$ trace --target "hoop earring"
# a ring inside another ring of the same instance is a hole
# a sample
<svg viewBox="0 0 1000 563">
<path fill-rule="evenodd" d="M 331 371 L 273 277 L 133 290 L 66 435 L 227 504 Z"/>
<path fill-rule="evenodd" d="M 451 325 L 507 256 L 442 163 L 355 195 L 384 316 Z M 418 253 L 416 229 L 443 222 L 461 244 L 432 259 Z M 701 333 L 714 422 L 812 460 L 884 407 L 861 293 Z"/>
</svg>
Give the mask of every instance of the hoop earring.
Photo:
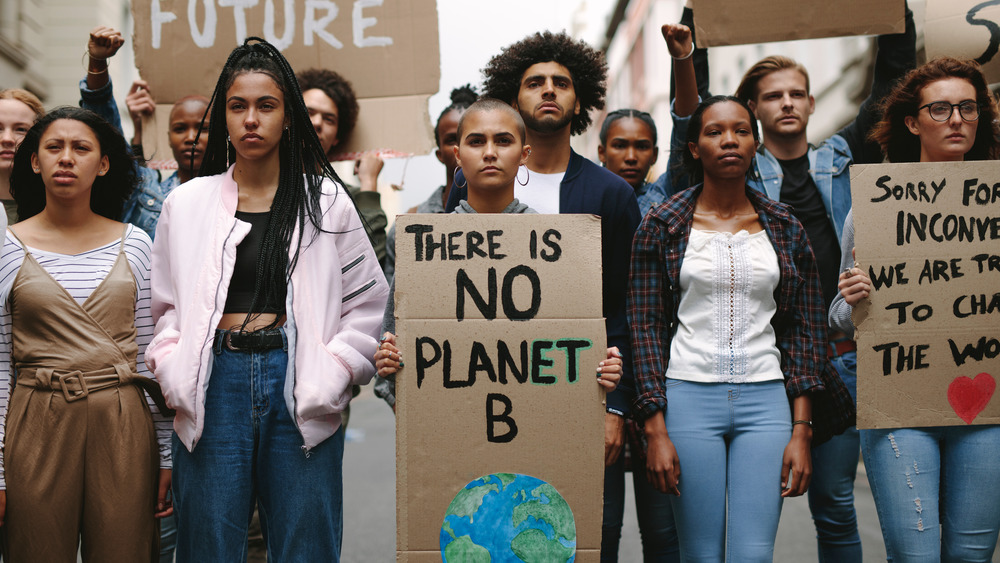
<svg viewBox="0 0 1000 563">
<path fill-rule="evenodd" d="M 227 132 L 227 141 L 225 149 L 226 159 L 226 169 L 228 170 L 230 166 L 230 147 L 232 147 L 230 136 Z"/>
<path fill-rule="evenodd" d="M 465 183 L 462 185 L 455 184 L 457 188 L 463 189 L 467 187 L 468 186 L 468 182 L 467 178 L 464 177 L 464 172 L 463 174 L 463 178 L 465 179 Z M 461 166 L 457 167 L 455 172 L 456 174 L 463 169 L 460 167 Z M 453 182 L 454 184 L 454 180 L 453 178 Z"/>
<path fill-rule="evenodd" d="M 526 166 L 522 167 L 525 169 L 526 173 L 526 178 L 524 182 L 522 183 L 519 178 L 519 173 L 520 167 L 517 173 L 515 178 L 519 185 L 524 186 L 529 182 L 530 178 L 530 171 Z"/>
</svg>

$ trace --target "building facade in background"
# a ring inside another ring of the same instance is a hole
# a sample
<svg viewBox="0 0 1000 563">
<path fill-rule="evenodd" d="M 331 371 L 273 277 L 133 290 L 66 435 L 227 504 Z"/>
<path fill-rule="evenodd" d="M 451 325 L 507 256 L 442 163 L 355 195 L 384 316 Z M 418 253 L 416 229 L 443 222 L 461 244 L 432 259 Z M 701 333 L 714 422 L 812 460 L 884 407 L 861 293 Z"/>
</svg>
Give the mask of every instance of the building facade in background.
<svg viewBox="0 0 1000 563">
<path fill-rule="evenodd" d="M 19 87 L 30 91 L 39 96 L 47 109 L 63 105 L 79 105 L 78 81 L 86 75 L 86 61 L 84 57 L 90 30 L 99 25 L 111 26 L 122 31 L 126 39 L 125 45 L 110 64 L 110 71 L 116 90 L 116 98 L 122 102 L 129 86 L 136 77 L 131 46 L 131 18 L 128 0 L 0 0 L 0 88 Z"/>
</svg>

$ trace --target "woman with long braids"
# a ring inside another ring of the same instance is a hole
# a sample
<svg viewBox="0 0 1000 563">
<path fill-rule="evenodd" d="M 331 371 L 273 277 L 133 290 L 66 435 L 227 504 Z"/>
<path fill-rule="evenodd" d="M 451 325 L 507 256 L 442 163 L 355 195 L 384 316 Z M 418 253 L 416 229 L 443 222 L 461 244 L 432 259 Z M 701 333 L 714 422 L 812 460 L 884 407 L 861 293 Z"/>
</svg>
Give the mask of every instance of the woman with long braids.
<svg viewBox="0 0 1000 563">
<path fill-rule="evenodd" d="M 228 56 L 212 98 L 207 145 L 200 177 L 177 188 L 167 198 L 158 224 L 153 253 L 152 309 L 158 325 L 146 359 L 162 384 L 167 401 L 177 412 L 174 428 L 174 500 L 178 517 L 177 561 L 245 561 L 247 527 L 253 505 L 257 505 L 270 561 L 339 561 L 342 531 L 342 460 L 344 439 L 340 415 L 351 399 L 351 384 L 364 384 L 375 374 L 372 360 L 388 288 L 356 208 L 326 158 L 309 118 L 294 72 L 276 48 L 259 38 L 250 38 Z"/>
</svg>

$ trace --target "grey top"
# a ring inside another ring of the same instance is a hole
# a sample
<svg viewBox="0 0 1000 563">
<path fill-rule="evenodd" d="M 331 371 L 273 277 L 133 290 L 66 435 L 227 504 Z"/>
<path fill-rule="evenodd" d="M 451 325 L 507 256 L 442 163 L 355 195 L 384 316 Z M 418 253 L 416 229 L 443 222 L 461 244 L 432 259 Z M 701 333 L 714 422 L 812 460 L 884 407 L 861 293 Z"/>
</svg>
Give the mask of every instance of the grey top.
<svg viewBox="0 0 1000 563">
<path fill-rule="evenodd" d="M 396 402 L 395 391 L 395 374 L 385 377 L 375 376 L 374 391 L 377 396 L 383 398 L 389 405 L 394 407 Z M 388 332 L 395 333 L 394 300 L 394 278 L 390 283 L 390 292 L 383 318 L 382 333 Z M 519 214 L 523 213 L 536 214 L 538 213 L 515 198 L 501 213 Z M 458 207 L 452 212 L 456 214 L 469 213 L 478 213 L 465 200 L 461 200 Z"/>
<path fill-rule="evenodd" d="M 537 214 L 537 212 L 525 204 L 521 203 L 516 197 L 499 213 L 506 214 L 519 214 L 523 213 L 530 214 Z M 456 208 L 453 212 L 457 214 L 477 213 L 477 211 L 470 206 L 466 200 L 461 200 Z"/>
<path fill-rule="evenodd" d="M 845 300 L 839 290 L 831 303 L 828 320 L 830 326 L 843 332 L 853 338 L 855 328 L 851 316 L 852 308 Z M 841 246 L 842 254 L 840 268 L 841 272 L 854 266 L 855 261 L 853 256 L 854 240 L 853 212 L 851 211 L 847 214 L 843 228 Z"/>
</svg>

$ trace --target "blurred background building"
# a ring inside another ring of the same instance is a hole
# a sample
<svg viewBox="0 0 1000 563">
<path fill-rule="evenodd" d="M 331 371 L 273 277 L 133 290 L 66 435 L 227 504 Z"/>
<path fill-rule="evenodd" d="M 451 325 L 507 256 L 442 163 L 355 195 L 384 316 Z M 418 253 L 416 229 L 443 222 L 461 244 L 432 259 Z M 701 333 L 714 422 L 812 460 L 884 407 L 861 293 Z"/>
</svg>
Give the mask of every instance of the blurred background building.
<svg viewBox="0 0 1000 563">
<path fill-rule="evenodd" d="M 0 0 L 0 88 L 19 87 L 35 93 L 48 108 L 64 105 L 77 105 L 79 101 L 78 81 L 86 76 L 86 62 L 84 58 L 90 30 L 99 25 L 112 26 L 130 37 L 132 27 L 129 0 Z M 123 48 L 116 57 L 116 62 L 110 65 L 111 75 L 121 102 L 128 87 L 136 77 L 131 48 Z"/>
</svg>

